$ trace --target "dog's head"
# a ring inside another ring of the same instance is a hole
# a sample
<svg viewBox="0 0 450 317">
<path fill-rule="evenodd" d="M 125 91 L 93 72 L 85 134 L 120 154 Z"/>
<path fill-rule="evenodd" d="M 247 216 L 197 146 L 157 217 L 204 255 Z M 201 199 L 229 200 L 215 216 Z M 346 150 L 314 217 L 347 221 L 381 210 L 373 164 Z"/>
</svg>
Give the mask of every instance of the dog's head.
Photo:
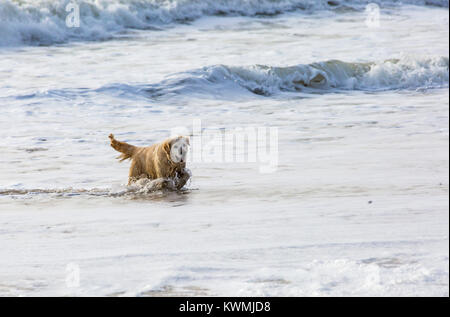
<svg viewBox="0 0 450 317">
<path fill-rule="evenodd" d="M 165 150 L 168 154 L 169 156 L 171 161 L 175 163 L 185 163 L 186 161 L 188 151 L 190 143 L 189 142 L 189 137 L 179 136 L 178 137 L 172 138 L 166 141 L 165 140 L 164 146 Z"/>
</svg>

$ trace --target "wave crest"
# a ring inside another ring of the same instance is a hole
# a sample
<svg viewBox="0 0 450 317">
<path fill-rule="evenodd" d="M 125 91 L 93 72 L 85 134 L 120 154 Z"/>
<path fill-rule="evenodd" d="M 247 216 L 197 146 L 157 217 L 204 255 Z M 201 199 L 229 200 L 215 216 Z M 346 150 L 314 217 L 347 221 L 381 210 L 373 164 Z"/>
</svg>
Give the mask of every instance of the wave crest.
<svg viewBox="0 0 450 317">
<path fill-rule="evenodd" d="M 394 90 L 422 90 L 444 88 L 448 88 L 449 80 L 449 57 L 405 57 L 377 62 L 351 63 L 335 60 L 285 67 L 277 67 L 264 65 L 242 66 L 235 66 L 217 65 L 182 73 L 173 74 L 163 81 L 152 84 L 127 84 L 119 83 L 107 85 L 96 89 L 65 89 L 40 91 L 30 95 L 8 96 L 14 98 L 21 99 L 33 97 L 50 98 L 72 98 L 94 94 L 112 95 L 121 98 L 134 98 L 138 96 L 151 99 L 168 98 L 180 95 L 196 95 L 200 97 L 210 96 L 227 99 L 250 92 L 257 95 L 266 96 L 277 95 L 283 93 L 336 93 L 344 91 L 366 91 L 370 92 Z"/>
<path fill-rule="evenodd" d="M 76 40 L 102 40 L 109 39 L 121 32 L 131 29 L 145 30 L 168 24 L 195 20 L 203 16 L 220 15 L 239 15 L 243 16 L 274 15 L 290 11 L 303 10 L 308 12 L 320 10 L 335 10 L 343 7 L 361 10 L 369 3 L 378 2 L 384 5 L 398 5 L 398 1 L 350 0 L 215 0 L 90 0 L 77 1 L 80 5 L 80 16 L 81 24 L 79 28 L 68 28 L 65 23 L 67 15 L 66 7 L 70 0 L 3 0 L 0 4 L 0 46 L 33 45 L 48 45 Z M 408 0 L 401 3 L 448 7 L 448 0 Z"/>
<path fill-rule="evenodd" d="M 436 58 L 408 58 L 387 60 L 382 62 L 364 63 L 348 63 L 337 60 L 315 63 L 307 65 L 301 65 L 290 67 L 271 67 L 260 65 L 249 67 L 221 67 L 211 69 L 211 77 L 218 77 L 216 72 L 257 94 L 270 95 L 279 91 L 301 91 L 314 89 L 323 90 L 337 89 L 346 90 L 385 90 L 431 88 L 437 88 L 448 86 L 449 76 L 449 60 L 446 56 Z"/>
<path fill-rule="evenodd" d="M 134 90 L 144 92 L 151 97 L 169 96 L 175 94 L 184 94 L 195 93 L 216 95 L 221 95 L 228 89 L 243 88 L 257 95 L 269 96 L 282 92 L 337 92 L 341 90 L 377 91 L 384 90 L 415 89 L 428 89 L 448 87 L 449 77 L 449 57 L 404 57 L 379 62 L 351 63 L 336 60 L 285 67 L 276 67 L 264 65 L 256 65 L 245 67 L 220 65 L 212 66 L 190 72 L 175 75 L 171 78 L 159 83 Z"/>
</svg>

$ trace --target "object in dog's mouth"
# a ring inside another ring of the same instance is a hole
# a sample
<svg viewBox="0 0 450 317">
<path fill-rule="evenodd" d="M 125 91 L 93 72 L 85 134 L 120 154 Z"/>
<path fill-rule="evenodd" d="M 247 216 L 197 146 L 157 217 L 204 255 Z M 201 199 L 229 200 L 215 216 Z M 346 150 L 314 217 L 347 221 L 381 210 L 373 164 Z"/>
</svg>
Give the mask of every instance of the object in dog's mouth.
<svg viewBox="0 0 450 317">
<path fill-rule="evenodd" d="M 121 161 L 130 159 L 131 163 L 128 180 L 128 185 L 142 178 L 147 178 L 152 180 L 161 178 L 174 180 L 176 189 L 181 189 L 187 182 L 191 176 L 190 172 L 186 167 L 186 159 L 189 146 L 189 138 L 181 136 L 170 138 L 160 143 L 155 144 L 148 147 L 138 147 L 115 139 L 113 134 L 110 134 L 109 137 L 113 148 L 122 154 L 117 158 Z"/>
</svg>

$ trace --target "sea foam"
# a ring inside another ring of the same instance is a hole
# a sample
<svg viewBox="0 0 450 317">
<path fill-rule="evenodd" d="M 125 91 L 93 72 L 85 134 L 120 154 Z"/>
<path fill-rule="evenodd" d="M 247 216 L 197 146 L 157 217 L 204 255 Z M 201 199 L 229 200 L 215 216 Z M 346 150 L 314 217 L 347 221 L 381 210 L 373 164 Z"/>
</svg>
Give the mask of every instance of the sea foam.
<svg viewBox="0 0 450 317">
<path fill-rule="evenodd" d="M 355 90 L 356 91 L 377 91 L 446 88 L 449 82 L 449 58 L 442 56 L 404 56 L 400 58 L 374 62 L 359 63 L 334 60 L 284 67 L 262 65 L 240 66 L 214 65 L 183 73 L 173 75 L 161 82 L 149 85 L 133 86 L 133 90 L 137 93 L 145 93 L 152 97 L 195 93 L 217 95 L 228 89 L 248 91 L 257 95 L 270 96 L 286 92 L 318 92 L 323 93 Z M 107 90 L 104 86 L 102 92 Z M 131 88 L 127 87 L 129 93 Z"/>
<path fill-rule="evenodd" d="M 262 65 L 239 66 L 219 65 L 208 66 L 190 71 L 172 74 L 162 81 L 154 83 L 114 83 L 92 89 L 80 88 L 54 89 L 37 91 L 31 96 L 42 98 L 72 98 L 94 94 L 121 96 L 127 98 L 140 97 L 154 99 L 193 95 L 204 96 L 212 96 L 216 98 L 241 98 L 244 94 L 259 95 L 267 97 L 281 95 L 285 93 L 335 93 L 353 91 L 364 91 L 371 92 L 395 90 L 422 90 L 444 88 L 449 88 L 449 58 L 444 56 L 404 56 L 399 58 L 373 62 L 345 62 L 337 60 L 332 60 L 285 67 Z M 30 95 L 12 95 L 7 97 L 21 99 L 26 98 Z"/>
<path fill-rule="evenodd" d="M 0 4 L 0 46 L 35 45 L 49 45 L 74 41 L 90 41 L 105 40 L 113 38 L 119 34 L 133 30 L 152 30 L 156 28 L 178 23 L 185 23 L 206 16 L 237 16 L 265 16 L 300 10 L 309 13 L 321 10 L 334 10 L 344 7 L 362 11 L 368 3 L 379 3 L 384 6 L 398 5 L 398 1 L 340 0 L 335 1 L 315 0 L 178 0 L 173 1 L 159 0 L 92 0 L 74 1 L 79 4 L 80 18 L 80 27 L 70 28 L 66 26 L 66 19 L 69 13 L 66 9 L 70 0 L 2 0 Z M 401 3 L 420 5 L 430 5 L 442 7 L 448 7 L 448 0 L 408 0 Z"/>
</svg>

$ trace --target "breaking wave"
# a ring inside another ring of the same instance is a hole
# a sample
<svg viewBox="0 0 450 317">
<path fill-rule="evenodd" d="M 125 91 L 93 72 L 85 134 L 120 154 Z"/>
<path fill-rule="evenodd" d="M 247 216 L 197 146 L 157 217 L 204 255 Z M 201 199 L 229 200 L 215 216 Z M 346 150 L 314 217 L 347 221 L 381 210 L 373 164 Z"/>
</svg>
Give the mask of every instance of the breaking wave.
<svg viewBox="0 0 450 317">
<path fill-rule="evenodd" d="M 395 0 L 384 1 L 364 0 L 86 0 L 74 1 L 79 4 L 80 18 L 80 26 L 75 28 L 67 28 L 66 19 L 70 11 L 65 11 L 70 0 L 2 0 L 0 4 L 0 46 L 35 45 L 48 45 L 78 40 L 91 41 L 110 39 L 124 32 L 135 29 L 142 30 L 155 30 L 162 26 L 177 23 L 185 23 L 199 18 L 203 16 L 248 16 L 275 15 L 298 10 L 309 12 L 321 10 L 333 10 L 338 11 L 343 8 L 358 10 L 363 10 L 368 3 L 379 3 L 384 6 L 403 4 L 428 5 L 443 7 L 448 7 L 448 0 L 408 0 L 399 2 Z"/>
<path fill-rule="evenodd" d="M 449 77 L 449 57 L 419 58 L 410 58 L 406 57 L 401 59 L 393 59 L 380 62 L 358 63 L 348 63 L 337 60 L 287 67 L 274 67 L 262 65 L 257 65 L 249 67 L 238 67 L 216 66 L 210 67 L 203 70 L 207 80 L 211 82 L 227 81 L 232 82 L 254 93 L 261 95 L 271 95 L 281 91 L 290 91 L 288 92 L 319 90 L 357 90 L 370 91 L 425 88 L 423 89 L 448 87 Z"/>
<path fill-rule="evenodd" d="M 124 88 L 123 95 L 131 92 L 145 95 L 151 98 L 183 94 L 203 94 L 216 96 L 227 95 L 226 91 L 239 89 L 263 96 L 269 96 L 285 92 L 325 93 L 354 90 L 359 91 L 377 91 L 446 88 L 449 82 L 449 57 L 426 57 L 420 58 L 404 57 L 378 62 L 356 63 L 350 63 L 334 60 L 309 64 L 304 64 L 288 67 L 277 67 L 262 65 L 243 67 L 219 65 L 207 67 L 187 73 L 176 74 L 158 84 L 137 86 L 117 86 L 103 87 L 97 91 L 105 92 L 110 90 L 117 95 L 117 89 Z"/>
<path fill-rule="evenodd" d="M 30 95 L 12 96 L 8 97 L 20 99 L 32 97 L 51 98 L 74 98 L 78 96 L 90 96 L 94 94 L 111 95 L 121 98 L 134 98 L 138 96 L 149 99 L 169 98 L 181 95 L 188 95 L 211 96 L 215 98 L 232 98 L 240 93 L 250 93 L 263 96 L 271 96 L 286 92 L 291 93 L 337 93 L 347 91 L 363 91 L 372 92 L 394 90 L 422 90 L 442 88 L 448 88 L 449 80 L 449 57 L 409 57 L 405 57 L 377 62 L 351 63 L 335 60 L 285 67 L 278 67 L 262 65 L 244 66 L 234 66 L 218 65 L 205 67 L 192 71 L 174 74 L 162 81 L 154 84 L 112 84 L 95 89 L 65 89 L 40 91 Z"/>
</svg>

